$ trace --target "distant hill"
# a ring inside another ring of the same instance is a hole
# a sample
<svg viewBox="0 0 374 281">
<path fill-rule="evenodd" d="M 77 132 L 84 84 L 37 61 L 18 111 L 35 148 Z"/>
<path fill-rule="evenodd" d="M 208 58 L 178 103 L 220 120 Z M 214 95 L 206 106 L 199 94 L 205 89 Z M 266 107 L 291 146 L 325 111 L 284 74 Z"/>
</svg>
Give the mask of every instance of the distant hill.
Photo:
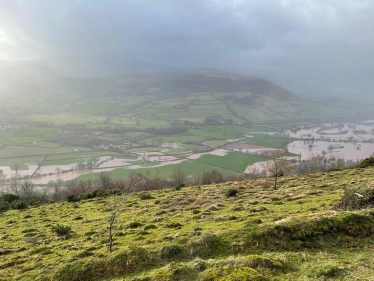
<svg viewBox="0 0 374 281">
<path fill-rule="evenodd" d="M 125 58 L 111 57 L 53 57 L 51 58 L 44 58 L 33 60 L 8 62 L 10 61 L 0 61 L 0 74 L 3 80 L 16 81 L 22 80 L 25 81 L 40 81 L 58 78 L 81 78 L 96 77 L 111 76 L 120 74 L 137 73 L 146 73 L 172 71 L 176 70 L 176 68 L 161 66 L 149 63 L 141 60 Z"/>
<path fill-rule="evenodd" d="M 219 122 L 230 119 L 237 123 L 294 120 L 308 120 L 328 115 L 341 115 L 345 112 L 351 112 L 350 108 L 342 108 L 328 106 L 324 101 L 311 101 L 308 97 L 293 93 L 287 89 L 263 78 L 252 76 L 247 76 L 213 68 L 179 69 L 152 64 L 144 61 L 125 58 L 58 57 L 18 62 L 0 62 L 0 92 L 2 96 L 17 97 L 15 101 L 9 103 L 10 107 L 20 99 L 27 99 L 35 106 L 26 106 L 27 110 L 13 111 L 7 105 L 8 116 L 29 113 L 39 114 L 56 112 L 51 106 L 41 108 L 40 104 L 55 104 L 59 109 L 59 113 L 84 113 L 97 112 L 75 105 L 80 101 L 89 101 L 91 107 L 97 108 L 101 106 L 103 98 L 110 99 L 121 108 L 114 111 L 102 110 L 107 114 L 112 115 L 125 113 L 132 117 L 140 116 L 150 118 L 160 115 L 157 111 L 169 112 L 162 118 L 196 122 L 203 122 L 205 117 L 221 118 Z M 156 106 L 149 103 L 162 101 L 162 105 Z M 121 106 L 116 102 L 121 100 Z M 202 96 L 198 97 L 204 93 L 209 95 Z M 179 115 L 180 111 L 187 112 Z"/>
</svg>

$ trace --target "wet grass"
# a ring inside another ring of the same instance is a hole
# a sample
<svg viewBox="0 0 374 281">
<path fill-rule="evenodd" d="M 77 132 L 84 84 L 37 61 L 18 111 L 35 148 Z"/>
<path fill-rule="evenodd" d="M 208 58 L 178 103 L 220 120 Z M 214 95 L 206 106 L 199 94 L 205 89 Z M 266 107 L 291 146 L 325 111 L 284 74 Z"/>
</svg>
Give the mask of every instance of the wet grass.
<svg viewBox="0 0 374 281">
<path fill-rule="evenodd" d="M 373 209 L 368 209 L 355 212 L 333 210 L 346 188 L 371 185 L 374 179 L 374 170 L 369 168 L 327 173 L 285 177 L 280 180 L 280 189 L 273 191 L 270 179 L 183 188 L 179 190 L 172 189 L 153 191 L 132 196 L 125 204 L 126 212 L 119 219 L 126 218 L 126 222 L 114 240 L 113 252 L 109 254 L 107 229 L 110 212 L 109 204 L 112 197 L 90 199 L 76 203 L 58 202 L 39 206 L 20 211 L 10 211 L 0 214 L 0 267 L 3 280 L 207 280 L 370 280 L 373 271 L 372 236 L 374 230 Z M 59 236 L 53 231 L 58 224 L 71 227 L 70 235 Z M 236 196 L 226 196 L 228 189 L 236 189 Z"/>
</svg>

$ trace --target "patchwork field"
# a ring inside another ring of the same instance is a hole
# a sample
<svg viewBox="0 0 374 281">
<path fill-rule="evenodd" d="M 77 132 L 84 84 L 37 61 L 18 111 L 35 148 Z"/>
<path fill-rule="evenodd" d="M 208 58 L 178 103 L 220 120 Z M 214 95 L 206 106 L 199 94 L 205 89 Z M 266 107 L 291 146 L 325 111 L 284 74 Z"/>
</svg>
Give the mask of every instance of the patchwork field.
<svg viewBox="0 0 374 281">
<path fill-rule="evenodd" d="M 227 80 L 218 88 L 210 77 L 203 75 L 202 80 L 186 82 L 191 78 L 181 77 L 174 85 L 173 78 L 167 83 L 154 85 L 150 82 L 128 83 L 111 85 L 112 81 L 106 81 L 106 86 L 100 85 L 101 81 L 94 87 L 83 80 L 76 91 L 65 92 L 64 88 L 52 89 L 54 96 L 42 95 L 31 98 L 25 97 L 21 106 L 16 99 L 11 98 L 0 105 L 0 111 L 14 117 L 10 123 L 10 127 L 5 130 L 0 129 L 0 161 L 5 164 L 10 159 L 5 167 L 17 164 L 23 169 L 29 168 L 23 157 L 37 157 L 45 171 L 53 171 L 61 166 L 85 163 L 91 163 L 92 157 L 103 155 L 131 156 L 131 154 L 145 152 L 161 152 L 167 155 L 176 155 L 181 161 L 191 153 L 213 151 L 230 142 L 238 142 L 275 148 L 283 148 L 293 140 L 276 136 L 267 136 L 266 132 L 278 133 L 302 124 L 307 124 L 308 120 L 301 120 L 325 115 L 348 113 L 338 108 L 329 110 L 326 106 L 310 101 L 283 98 L 276 92 L 257 93 L 255 87 L 255 92 L 239 90 L 236 85 L 242 83 L 240 79 L 230 86 L 234 90 L 224 90 Z M 235 172 L 241 173 L 246 170 L 244 166 L 263 159 L 237 154 L 239 161 L 214 156 L 201 158 L 206 162 L 198 164 L 198 169 L 191 169 L 187 163 L 146 163 L 140 162 L 132 167 L 144 171 L 157 168 L 164 170 L 162 175 L 169 176 L 167 169 L 173 169 L 177 165 L 185 166 L 191 177 L 214 168 L 218 169 L 225 174 Z M 110 171 L 116 175 L 126 177 L 129 169 Z M 90 151 L 85 154 L 78 154 L 85 151 Z M 109 84 L 114 88 L 107 88 Z M 60 154 L 65 156 L 55 157 Z"/>
</svg>

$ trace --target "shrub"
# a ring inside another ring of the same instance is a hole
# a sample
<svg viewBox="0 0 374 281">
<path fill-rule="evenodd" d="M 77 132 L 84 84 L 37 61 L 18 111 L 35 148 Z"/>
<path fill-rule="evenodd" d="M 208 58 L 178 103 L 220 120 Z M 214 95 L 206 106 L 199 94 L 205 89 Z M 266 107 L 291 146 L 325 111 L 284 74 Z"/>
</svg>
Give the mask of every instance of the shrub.
<svg viewBox="0 0 374 281">
<path fill-rule="evenodd" d="M 2 212 L 6 211 L 10 208 L 10 204 L 8 202 L 4 201 L 0 201 L 0 212 Z"/>
<path fill-rule="evenodd" d="M 17 201 L 13 201 L 11 205 L 12 208 L 15 209 L 19 210 L 24 209 L 28 208 L 27 207 L 27 205 L 25 201 L 21 200 L 15 200 Z"/>
<path fill-rule="evenodd" d="M 106 192 L 110 195 L 121 195 L 122 193 L 122 191 L 118 189 L 112 189 Z"/>
<path fill-rule="evenodd" d="M 370 187 L 359 187 L 361 188 L 347 189 L 345 190 L 343 195 L 339 202 L 335 205 L 335 209 L 348 210 L 356 210 L 374 207 L 374 188 Z"/>
<path fill-rule="evenodd" d="M 142 200 L 147 200 L 154 199 L 154 197 L 148 193 L 141 193 L 140 195 L 139 193 L 139 198 Z"/>
<path fill-rule="evenodd" d="M 67 201 L 70 202 L 76 202 L 80 201 L 80 198 L 77 196 L 73 194 L 69 194 L 68 196 L 67 194 Z"/>
<path fill-rule="evenodd" d="M 177 190 L 178 191 L 182 189 L 182 187 L 183 187 L 187 186 L 185 184 L 181 184 L 177 186 L 176 185 L 175 190 Z"/>
<path fill-rule="evenodd" d="M 52 226 L 52 231 L 56 233 L 58 236 L 62 236 L 67 235 L 71 232 L 71 227 L 67 226 L 61 225 L 58 224 L 57 226 L 53 227 Z"/>
<path fill-rule="evenodd" d="M 225 193 L 225 196 L 228 197 L 233 197 L 237 195 L 238 191 L 239 190 L 235 189 L 229 188 L 231 189 L 227 189 Z"/>
<path fill-rule="evenodd" d="M 359 164 L 354 167 L 355 168 L 364 168 L 374 166 L 374 157 L 369 157 L 371 158 L 367 158 L 364 160 Z"/>
<path fill-rule="evenodd" d="M 90 196 L 86 198 L 88 198 L 103 197 L 109 194 L 108 193 L 106 190 L 99 188 L 97 188 L 95 189 L 89 193 L 86 194 L 86 196 Z"/>
<path fill-rule="evenodd" d="M 34 198 L 32 199 L 29 201 L 28 200 L 28 204 L 31 206 L 35 206 L 33 207 L 38 206 L 39 206 L 43 203 L 46 203 L 41 200 Z"/>
<path fill-rule="evenodd" d="M 2 197 L 2 198 L 5 202 L 12 203 L 13 201 L 20 200 L 20 197 L 16 195 L 12 194 L 4 194 Z"/>
</svg>

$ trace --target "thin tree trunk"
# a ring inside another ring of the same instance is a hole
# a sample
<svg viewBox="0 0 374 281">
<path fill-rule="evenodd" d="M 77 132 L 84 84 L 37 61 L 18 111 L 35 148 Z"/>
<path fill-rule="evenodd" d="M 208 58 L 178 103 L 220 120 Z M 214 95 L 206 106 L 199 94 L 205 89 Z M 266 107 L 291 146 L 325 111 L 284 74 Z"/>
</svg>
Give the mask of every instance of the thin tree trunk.
<svg viewBox="0 0 374 281">
<path fill-rule="evenodd" d="M 112 242 L 113 238 L 112 231 L 113 220 L 112 219 L 109 227 L 109 252 L 113 251 L 112 250 Z"/>
</svg>

